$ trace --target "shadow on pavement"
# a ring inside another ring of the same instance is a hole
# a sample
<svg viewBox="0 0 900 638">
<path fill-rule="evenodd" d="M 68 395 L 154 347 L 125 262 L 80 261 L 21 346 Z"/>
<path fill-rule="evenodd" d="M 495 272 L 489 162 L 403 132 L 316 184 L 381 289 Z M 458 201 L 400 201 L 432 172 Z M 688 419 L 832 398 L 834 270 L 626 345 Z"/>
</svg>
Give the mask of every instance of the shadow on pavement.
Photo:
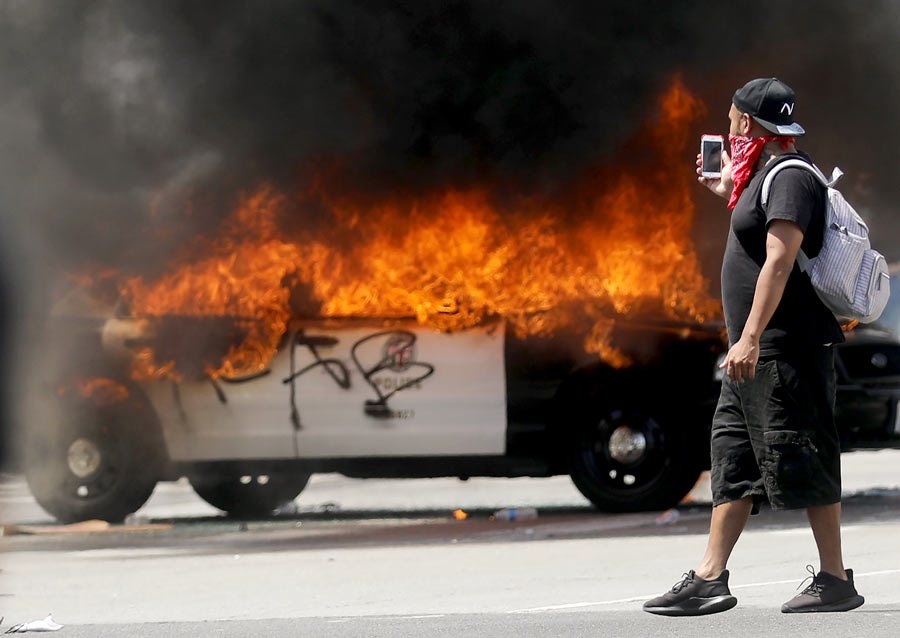
<svg viewBox="0 0 900 638">
<path fill-rule="evenodd" d="M 279 515 L 265 520 L 238 520 L 226 517 L 172 518 L 152 519 L 156 523 L 174 523 L 174 529 L 159 532 L 66 536 L 13 536 L 3 539 L 7 551 L 85 550 L 111 548 L 155 548 L 185 554 L 231 554 L 336 548 L 459 543 L 531 542 L 548 540 L 705 534 L 708 528 L 710 504 L 687 504 L 666 512 L 647 512 L 624 514 L 605 514 L 588 507 L 539 507 L 537 518 L 511 522 L 492 520 L 493 509 L 472 509 L 466 511 L 468 518 L 459 521 L 447 509 L 393 510 L 376 509 L 358 510 L 335 510 L 327 507 L 322 510 Z M 844 525 L 886 523 L 900 521 L 900 490 L 871 490 L 844 498 Z M 764 507 L 759 515 L 751 518 L 748 529 L 787 529 L 807 526 L 805 511 L 774 512 Z"/>
</svg>

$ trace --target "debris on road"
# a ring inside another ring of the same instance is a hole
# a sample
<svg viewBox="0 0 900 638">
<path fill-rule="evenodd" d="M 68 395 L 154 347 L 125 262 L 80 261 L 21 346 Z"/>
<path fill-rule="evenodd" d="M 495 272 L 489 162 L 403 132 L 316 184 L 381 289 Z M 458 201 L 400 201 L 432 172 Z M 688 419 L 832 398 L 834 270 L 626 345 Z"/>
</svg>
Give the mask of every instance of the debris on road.
<svg viewBox="0 0 900 638">
<path fill-rule="evenodd" d="M 126 516 L 123 523 L 127 526 L 141 526 L 146 525 L 151 523 L 151 519 L 149 516 L 136 514 L 137 513 L 131 513 Z"/>
<path fill-rule="evenodd" d="M 461 509 L 458 509 L 454 510 L 453 515 L 456 520 L 464 520 L 468 518 L 468 513 Z"/>
<path fill-rule="evenodd" d="M 276 516 L 297 516 L 300 512 L 300 508 L 298 504 L 294 501 L 289 502 L 285 503 L 275 509 Z"/>
<path fill-rule="evenodd" d="M 538 513 L 536 509 L 531 507 L 527 507 L 523 508 L 507 508 L 496 511 L 490 518 L 491 520 L 512 521 L 520 520 L 535 519 L 538 517 Z"/>
<path fill-rule="evenodd" d="M 175 528 L 172 524 L 112 525 L 106 521 L 98 520 L 90 520 L 68 525 L 6 525 L 0 526 L 0 536 L 27 535 L 67 535 L 90 534 L 127 533 L 154 531 L 166 531 Z"/>
<path fill-rule="evenodd" d="M 708 503 L 712 501 L 710 471 L 702 472 L 691 491 L 682 499 L 681 504 L 698 503 Z"/>
<path fill-rule="evenodd" d="M 26 623 L 21 623 L 13 626 L 6 630 L 6 634 L 16 633 L 37 632 L 48 632 L 57 631 L 65 627 L 55 622 L 51 614 L 41 620 L 37 620 Z"/>
<path fill-rule="evenodd" d="M 679 510 L 673 508 L 668 510 L 667 510 L 657 517 L 655 520 L 656 525 L 659 526 L 668 524 L 672 524 L 676 522 L 680 516 Z"/>
</svg>

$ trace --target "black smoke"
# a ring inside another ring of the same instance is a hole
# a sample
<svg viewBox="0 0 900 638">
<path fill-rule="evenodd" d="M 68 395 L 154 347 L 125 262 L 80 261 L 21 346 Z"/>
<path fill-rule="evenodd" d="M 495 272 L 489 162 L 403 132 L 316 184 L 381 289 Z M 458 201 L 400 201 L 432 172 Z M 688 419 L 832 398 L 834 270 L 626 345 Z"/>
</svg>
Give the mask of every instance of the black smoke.
<svg viewBox="0 0 900 638">
<path fill-rule="evenodd" d="M 610 159 L 618 145 L 652 110 L 652 99 L 678 70 L 711 107 L 706 127 L 721 130 L 731 91 L 750 77 L 776 74 L 798 90 L 797 116 L 811 132 L 807 146 L 826 163 L 845 164 L 859 203 L 876 211 L 891 199 L 897 132 L 888 118 L 896 105 L 899 67 L 888 54 L 898 42 L 898 9 L 890 2 L 757 3 L 751 8 L 728 8 L 719 3 L 606 2 L 602 3 L 504 2 L 266 1 L 59 2 L 22 0 L 3 3 L 0 58 L 6 150 L 3 208 L 63 266 L 98 258 L 129 267 L 164 257 L 183 237 L 220 219 L 233 193 L 264 180 L 289 183 L 317 161 L 336 156 L 353 179 L 387 186 L 458 182 L 495 175 L 539 188 L 588 163 Z"/>
<path fill-rule="evenodd" d="M 569 175 L 598 162 L 627 162 L 616 150 L 653 111 L 653 101 L 677 72 L 710 109 L 695 133 L 725 132 L 725 115 L 733 90 L 752 77 L 776 75 L 798 91 L 797 117 L 810 133 L 801 145 L 826 168 L 838 163 L 846 170 L 845 194 L 869 216 L 880 250 L 900 260 L 900 227 L 891 217 L 900 189 L 896 176 L 900 130 L 893 116 L 900 106 L 900 67 L 894 57 L 900 46 L 900 6 L 888 1 L 757 2 L 753 3 L 511 0 L 389 2 L 385 0 L 199 0 L 112 1 L 3 0 L 0 4 L 0 206 L 4 229 L 0 242 L 10 284 L 4 309 L 15 320 L 42 314 L 62 287 L 59 274 L 97 262 L 133 272 L 154 272 L 190 235 L 215 227 L 236 193 L 265 181 L 288 186 L 321 163 L 338 160 L 349 184 L 376 189 L 413 188 L 494 178 L 527 191 L 552 189 Z M 719 202 L 698 190 L 697 244 L 713 282 L 728 220 Z M 6 356 L 19 356 L 33 322 L 20 321 Z M 692 171 L 693 154 L 685 155 L 685 171 Z"/>
</svg>

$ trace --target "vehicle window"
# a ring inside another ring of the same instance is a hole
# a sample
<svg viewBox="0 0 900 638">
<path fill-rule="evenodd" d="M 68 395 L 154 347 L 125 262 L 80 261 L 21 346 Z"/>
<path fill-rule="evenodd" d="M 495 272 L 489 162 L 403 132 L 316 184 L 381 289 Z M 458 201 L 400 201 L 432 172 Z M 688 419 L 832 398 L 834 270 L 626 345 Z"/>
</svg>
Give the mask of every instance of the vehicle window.
<svg viewBox="0 0 900 638">
<path fill-rule="evenodd" d="M 891 275 L 891 297 L 882 315 L 875 323 L 875 325 L 886 330 L 890 331 L 900 338 L 900 271 L 894 270 Z"/>
</svg>

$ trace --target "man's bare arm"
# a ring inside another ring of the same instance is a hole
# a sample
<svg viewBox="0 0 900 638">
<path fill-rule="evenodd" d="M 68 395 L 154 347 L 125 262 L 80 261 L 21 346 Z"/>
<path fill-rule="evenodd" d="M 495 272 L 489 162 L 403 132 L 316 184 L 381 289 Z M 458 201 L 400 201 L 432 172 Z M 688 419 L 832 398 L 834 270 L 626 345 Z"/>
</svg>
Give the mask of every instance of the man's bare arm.
<svg viewBox="0 0 900 638">
<path fill-rule="evenodd" d="M 759 338 L 771 319 L 780 302 L 789 276 L 803 240 L 803 233 L 799 225 L 791 221 L 783 220 L 773 220 L 769 225 L 766 242 L 766 260 L 758 277 L 752 306 L 741 337 L 730 349 L 723 365 L 731 378 L 739 382 L 755 377 L 755 370 L 759 355 Z"/>
</svg>

